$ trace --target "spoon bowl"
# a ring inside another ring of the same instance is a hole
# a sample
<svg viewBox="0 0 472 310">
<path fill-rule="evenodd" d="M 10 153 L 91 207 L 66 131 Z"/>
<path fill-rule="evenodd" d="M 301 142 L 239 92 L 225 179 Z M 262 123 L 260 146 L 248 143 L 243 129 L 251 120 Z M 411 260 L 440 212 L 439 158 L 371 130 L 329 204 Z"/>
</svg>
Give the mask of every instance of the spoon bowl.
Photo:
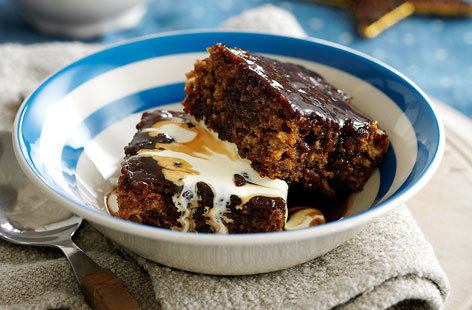
<svg viewBox="0 0 472 310">
<path fill-rule="evenodd" d="M 81 218 L 67 211 L 56 203 L 47 198 L 38 188 L 31 184 L 18 165 L 13 151 L 13 147 L 11 139 L 11 133 L 7 132 L 0 132 L 0 148 L 2 151 L 0 154 L 0 236 L 8 241 L 19 244 L 47 246 L 57 246 L 52 243 L 59 243 L 71 238 L 82 222 Z"/>
<path fill-rule="evenodd" d="M 122 299 L 123 309 L 140 309 L 137 304 L 126 291 L 117 278 L 108 269 L 103 269 L 93 261 L 79 248 L 75 244 L 71 238 L 82 223 L 82 218 L 66 211 L 57 204 L 47 198 L 32 184 L 28 180 L 20 169 L 14 156 L 11 132 L 0 132 L 0 238 L 10 242 L 22 245 L 57 247 L 65 254 L 83 291 L 85 299 L 93 309 L 109 309 L 106 305 L 115 304 L 114 298 Z M 104 286 L 101 282 L 110 281 Z"/>
</svg>

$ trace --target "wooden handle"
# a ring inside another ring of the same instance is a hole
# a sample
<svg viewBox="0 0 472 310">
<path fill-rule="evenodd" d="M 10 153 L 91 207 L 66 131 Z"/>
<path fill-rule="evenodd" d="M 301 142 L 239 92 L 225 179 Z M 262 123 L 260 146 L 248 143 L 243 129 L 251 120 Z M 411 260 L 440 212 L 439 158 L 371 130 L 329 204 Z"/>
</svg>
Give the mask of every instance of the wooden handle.
<svg viewBox="0 0 472 310">
<path fill-rule="evenodd" d="M 95 310 L 122 310 L 139 310 L 140 308 L 138 304 L 126 290 L 117 277 L 109 269 L 101 269 L 93 273 L 86 275 L 83 279 L 81 285 L 85 298 L 89 305 Z"/>
</svg>

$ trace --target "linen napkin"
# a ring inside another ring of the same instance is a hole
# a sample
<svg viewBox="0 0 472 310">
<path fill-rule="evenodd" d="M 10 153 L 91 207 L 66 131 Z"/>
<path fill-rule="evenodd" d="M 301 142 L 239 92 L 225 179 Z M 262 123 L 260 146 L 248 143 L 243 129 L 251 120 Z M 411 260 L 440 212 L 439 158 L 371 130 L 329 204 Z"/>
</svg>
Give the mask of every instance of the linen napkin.
<svg viewBox="0 0 472 310">
<path fill-rule="evenodd" d="M 442 309 L 449 291 L 449 285 L 446 277 L 438 263 L 431 246 L 425 239 L 407 208 L 402 206 L 371 224 L 350 240 L 327 254 L 308 262 L 286 270 L 259 275 L 226 277 L 195 274 L 169 268 L 144 259 L 119 248 L 86 223 L 77 233 L 75 240 L 102 267 L 112 269 L 144 309 L 344 309 Z M 78 288 L 68 263 L 58 250 L 20 246 L 0 240 L 0 309 L 88 309 Z M 14 115 L 20 103 L 41 80 L 53 71 L 84 55 L 96 50 L 102 46 L 77 43 L 53 43 L 26 46 L 11 44 L 0 46 L 0 130 L 11 130 Z M 249 24 L 257 31 L 277 32 L 281 29 L 292 29 L 289 35 L 304 36 L 303 30 L 290 13 L 271 5 L 246 12 L 221 26 L 225 28 L 246 29 Z M 284 26 L 274 27 L 274 22 Z"/>
</svg>

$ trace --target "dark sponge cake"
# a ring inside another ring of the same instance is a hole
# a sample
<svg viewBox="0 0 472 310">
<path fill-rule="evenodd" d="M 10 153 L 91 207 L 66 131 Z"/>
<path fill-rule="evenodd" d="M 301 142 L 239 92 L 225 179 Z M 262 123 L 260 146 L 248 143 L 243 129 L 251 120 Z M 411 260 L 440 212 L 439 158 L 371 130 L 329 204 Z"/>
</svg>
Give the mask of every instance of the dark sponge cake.
<svg viewBox="0 0 472 310">
<path fill-rule="evenodd" d="M 137 127 L 138 131 L 125 149 L 126 158 L 123 162 L 117 190 L 118 210 L 110 210 L 111 214 L 123 219 L 154 226 L 184 231 L 219 233 L 247 233 L 277 231 L 283 230 L 287 214 L 286 207 L 287 184 L 280 180 L 263 179 L 250 167 L 249 163 L 239 158 L 234 147 L 233 154 L 227 142 L 218 141 L 216 137 L 203 127 L 193 123 L 181 112 L 155 111 L 144 113 Z"/>
<path fill-rule="evenodd" d="M 381 163 L 388 148 L 388 138 L 385 132 L 378 128 L 376 122 L 368 119 L 351 106 L 351 98 L 342 91 L 329 84 L 320 75 L 301 66 L 282 62 L 255 54 L 241 48 L 228 48 L 220 43 L 208 48 L 210 57 L 196 62 L 194 70 L 188 74 L 188 80 L 185 88 L 187 96 L 183 103 L 185 112 L 204 122 L 211 129 L 217 132 L 220 138 L 237 144 L 240 156 L 251 161 L 253 167 L 260 175 L 285 180 L 291 183 L 298 183 L 329 196 L 339 193 L 359 191 L 377 166 Z"/>
</svg>

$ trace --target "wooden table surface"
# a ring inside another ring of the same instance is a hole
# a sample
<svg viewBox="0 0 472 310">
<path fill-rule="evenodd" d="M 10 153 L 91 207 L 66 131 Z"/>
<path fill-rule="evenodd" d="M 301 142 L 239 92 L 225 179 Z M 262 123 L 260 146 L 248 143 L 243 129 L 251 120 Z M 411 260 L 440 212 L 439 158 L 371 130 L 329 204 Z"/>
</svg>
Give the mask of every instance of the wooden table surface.
<svg viewBox="0 0 472 310">
<path fill-rule="evenodd" d="M 440 263 L 446 273 L 451 284 L 451 293 L 446 304 L 446 310 L 472 310 L 472 159 L 472 121 L 468 118 L 442 103 L 436 103 L 443 118 L 446 134 L 446 148 L 443 160 L 437 172 L 423 190 L 407 203 L 415 218 L 428 240 L 432 245 Z"/>
</svg>

